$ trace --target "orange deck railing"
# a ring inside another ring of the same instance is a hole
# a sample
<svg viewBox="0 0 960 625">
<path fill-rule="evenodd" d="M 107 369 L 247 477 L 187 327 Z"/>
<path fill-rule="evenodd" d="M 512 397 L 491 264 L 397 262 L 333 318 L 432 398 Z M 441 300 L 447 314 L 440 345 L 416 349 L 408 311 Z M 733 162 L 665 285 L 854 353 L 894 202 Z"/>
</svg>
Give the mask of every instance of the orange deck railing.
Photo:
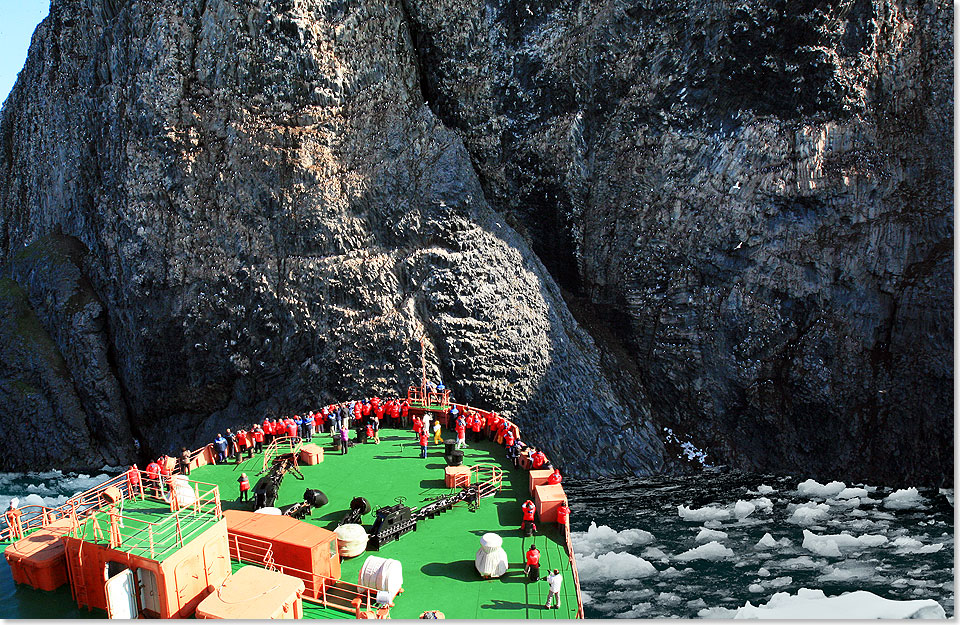
<svg viewBox="0 0 960 625">
<path fill-rule="evenodd" d="M 264 450 L 263 466 L 260 474 L 270 469 L 273 459 L 287 453 L 292 453 L 294 458 L 294 463 L 296 466 L 297 456 L 302 446 L 302 439 L 298 437 L 283 436 L 274 439 Z"/>
<path fill-rule="evenodd" d="M 149 521 L 126 514 L 111 505 L 112 502 L 103 501 L 99 507 L 89 506 L 89 514 L 78 520 L 69 532 L 70 536 L 92 542 L 107 542 L 111 548 L 149 552 L 151 559 L 173 548 L 180 548 L 198 534 L 207 529 L 207 525 L 187 523 L 207 514 L 216 521 L 223 517 L 217 485 L 184 479 L 185 484 L 192 489 L 193 501 L 189 503 L 178 501 L 174 489 L 161 490 L 161 496 L 150 494 L 139 495 L 135 492 L 134 497 L 158 501 L 169 505 L 171 512 L 156 521 Z M 88 518 L 101 511 L 107 514 L 108 532 L 104 532 L 98 518 Z M 144 490 L 151 491 L 152 487 L 148 484 Z"/>
<path fill-rule="evenodd" d="M 356 607 L 352 600 L 359 598 L 362 611 L 375 609 L 377 589 L 346 582 L 330 577 L 277 563 L 273 556 L 273 546 L 272 541 L 238 535 L 228 530 L 228 539 L 231 558 L 237 561 L 262 566 L 303 580 L 305 587 L 303 598 L 337 610 L 353 613 Z"/>
</svg>

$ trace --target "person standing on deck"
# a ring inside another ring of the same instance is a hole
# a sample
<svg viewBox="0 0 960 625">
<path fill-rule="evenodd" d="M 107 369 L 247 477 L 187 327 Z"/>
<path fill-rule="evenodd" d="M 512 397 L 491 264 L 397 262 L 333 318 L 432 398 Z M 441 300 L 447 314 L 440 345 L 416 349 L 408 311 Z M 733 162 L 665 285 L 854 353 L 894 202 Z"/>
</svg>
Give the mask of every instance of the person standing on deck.
<svg viewBox="0 0 960 625">
<path fill-rule="evenodd" d="M 376 416 L 367 416 L 370 420 L 375 444 L 380 445 L 379 429 L 380 431 L 380 424 L 379 420 L 374 417 Z"/>
<path fill-rule="evenodd" d="M 504 446 L 508 449 L 513 446 L 515 442 L 515 438 L 512 431 L 512 428 L 506 428 L 508 429 L 504 432 L 503 441 Z"/>
<path fill-rule="evenodd" d="M 528 523 L 532 525 L 535 531 L 534 517 L 536 508 L 534 503 L 528 499 L 522 505 L 523 521 L 522 519 L 521 530 L 525 530 Z"/>
<path fill-rule="evenodd" d="M 237 431 L 237 459 L 239 464 L 240 457 L 243 451 L 246 450 L 248 458 L 252 457 L 252 450 L 251 452 L 252 445 L 248 438 L 247 432 L 242 428 Z"/>
<path fill-rule="evenodd" d="M 340 429 L 340 437 L 341 455 L 345 455 L 348 450 L 348 445 L 349 439 L 348 430 L 346 426 L 342 425 Z"/>
<path fill-rule="evenodd" d="M 439 444 L 443 442 L 442 439 L 441 425 L 439 421 L 435 422 L 433 427 L 434 437 L 434 444 Z"/>
<path fill-rule="evenodd" d="M 462 419 L 458 419 L 455 428 L 457 438 L 456 441 L 456 449 L 462 449 L 465 445 L 465 423 Z"/>
<path fill-rule="evenodd" d="M 537 581 L 539 578 L 539 565 L 540 553 L 534 544 L 532 544 L 526 553 L 525 562 L 525 574 L 527 574 L 528 581 Z"/>
<path fill-rule="evenodd" d="M 159 492 L 159 482 L 160 466 L 156 461 L 152 461 L 146 466 L 147 483 L 153 491 L 154 496 L 157 496 Z"/>
<path fill-rule="evenodd" d="M 224 463 L 226 459 L 227 441 L 219 432 L 213 442 L 216 455 L 216 464 L 220 464 Z"/>
<path fill-rule="evenodd" d="M 401 427 L 405 429 L 410 426 L 409 415 L 409 411 L 410 405 L 408 400 L 404 399 L 400 405 Z"/>
<path fill-rule="evenodd" d="M 23 537 L 23 532 L 21 518 L 22 511 L 19 508 L 19 498 L 13 497 L 10 502 L 8 508 L 5 513 L 5 515 L 9 530 L 9 539 L 19 539 Z"/>
<path fill-rule="evenodd" d="M 570 509 L 565 499 L 560 504 L 557 511 L 557 523 L 559 527 L 569 524 Z"/>
<path fill-rule="evenodd" d="M 190 475 L 190 471 L 191 455 L 189 451 L 183 446 L 182 449 L 179 460 L 180 466 L 180 471 L 183 475 L 188 476 Z"/>
<path fill-rule="evenodd" d="M 420 418 L 415 416 L 413 419 L 412 430 L 415 435 L 415 439 L 419 440 L 419 436 L 423 429 L 423 422 Z"/>
<path fill-rule="evenodd" d="M 128 489 L 130 499 L 131 498 L 140 493 L 140 484 L 141 480 L 140 476 L 140 472 L 136 464 L 133 464 L 127 473 Z"/>
<path fill-rule="evenodd" d="M 452 429 L 453 425 L 456 421 L 460 415 L 458 410 L 455 406 L 451 406 L 447 413 L 446 418 L 446 426 Z"/>
<path fill-rule="evenodd" d="M 263 452 L 264 432 L 258 424 L 253 425 L 252 433 L 254 441 L 254 450 L 257 454 Z"/>
<path fill-rule="evenodd" d="M 431 431 L 430 427 L 430 423 L 432 418 L 432 414 L 428 411 L 422 415 L 421 419 L 423 423 L 423 432 L 429 435 L 430 431 Z"/>
<path fill-rule="evenodd" d="M 238 480 L 239 484 L 239 492 L 238 501 L 247 501 L 249 496 L 249 492 L 250 486 L 249 479 L 245 473 L 241 473 L 241 474 Z"/>
<path fill-rule="evenodd" d="M 507 459 L 511 460 L 516 468 L 519 468 L 519 456 L 520 454 L 518 446 L 515 442 L 506 448 L 506 455 Z"/>
<path fill-rule="evenodd" d="M 236 464 L 240 464 L 240 450 L 236 435 L 229 429 L 227 429 L 226 437 L 228 445 L 228 454 L 233 456 Z"/>
<path fill-rule="evenodd" d="M 427 458 L 427 453 L 428 437 L 426 431 L 421 431 L 419 437 L 419 442 L 421 449 L 421 458 Z"/>
<path fill-rule="evenodd" d="M 480 442 L 482 439 L 482 434 L 483 420 L 481 416 L 473 412 L 471 412 L 473 419 L 473 423 L 471 427 L 471 431 L 473 432 L 473 436 L 474 442 Z"/>
<path fill-rule="evenodd" d="M 545 579 L 548 583 L 549 589 L 548 597 L 545 606 L 548 610 L 552 607 L 558 609 L 560 606 L 560 599 L 559 594 L 562 584 L 562 575 L 560 575 L 559 570 L 555 568 L 552 573 L 548 575 Z M 554 599 L 556 599 L 556 605 L 550 606 Z"/>
</svg>

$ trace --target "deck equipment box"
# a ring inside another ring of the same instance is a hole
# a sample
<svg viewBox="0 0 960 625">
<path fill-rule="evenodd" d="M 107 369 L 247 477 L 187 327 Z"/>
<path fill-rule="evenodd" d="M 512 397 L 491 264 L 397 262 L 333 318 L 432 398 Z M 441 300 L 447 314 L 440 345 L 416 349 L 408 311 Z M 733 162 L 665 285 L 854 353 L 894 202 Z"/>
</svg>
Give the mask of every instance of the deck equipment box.
<svg viewBox="0 0 960 625">
<path fill-rule="evenodd" d="M 235 510 L 226 510 L 224 514 L 227 524 L 229 534 L 238 536 L 268 541 L 272 544 L 272 556 L 275 564 L 293 568 L 308 573 L 339 579 L 341 573 L 336 533 L 287 516 L 278 516 Z"/>
<path fill-rule="evenodd" d="M 300 454 L 300 460 L 303 465 L 316 465 L 323 461 L 324 451 L 321 446 L 313 444 L 306 444 L 301 447 Z"/>
<path fill-rule="evenodd" d="M 552 474 L 552 470 L 548 469 L 531 469 L 529 472 L 529 486 L 530 494 L 534 496 L 534 490 L 536 486 L 547 483 L 548 477 Z"/>
<path fill-rule="evenodd" d="M 245 566 L 229 577 L 217 591 L 206 597 L 198 606 L 196 612 L 197 618 L 218 619 L 303 619 L 302 597 L 305 587 L 303 580 L 282 573 L 253 566 Z"/>
<path fill-rule="evenodd" d="M 556 485 L 542 484 L 535 487 L 535 503 L 539 519 L 541 523 L 557 521 L 557 511 L 561 502 L 566 500 L 566 495 L 561 485 Z"/>
<path fill-rule="evenodd" d="M 16 583 L 25 584 L 39 590 L 52 591 L 68 582 L 64 544 L 60 538 L 71 529 L 71 521 L 66 518 L 49 525 L 10 545 L 5 552 L 5 556 L 11 568 L 13 578 Z"/>
</svg>

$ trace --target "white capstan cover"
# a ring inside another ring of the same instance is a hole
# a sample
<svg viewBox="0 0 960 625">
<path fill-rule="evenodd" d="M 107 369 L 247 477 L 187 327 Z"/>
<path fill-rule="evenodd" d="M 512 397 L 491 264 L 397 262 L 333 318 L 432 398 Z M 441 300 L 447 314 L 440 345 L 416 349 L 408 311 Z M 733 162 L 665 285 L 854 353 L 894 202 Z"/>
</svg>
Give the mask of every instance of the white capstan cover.
<svg viewBox="0 0 960 625">
<path fill-rule="evenodd" d="M 361 525 L 352 523 L 342 525 L 336 528 L 338 551 L 341 558 L 348 557 L 354 557 L 364 552 L 368 541 L 368 536 Z"/>
<path fill-rule="evenodd" d="M 506 553 L 502 547 L 502 539 L 498 534 L 492 533 L 486 533 L 481 538 L 481 546 L 476 555 L 475 562 L 476 569 L 484 577 L 498 577 L 505 573 L 508 567 L 508 558 Z"/>
<path fill-rule="evenodd" d="M 282 515 L 282 511 L 278 508 L 274 507 L 266 507 L 255 510 L 255 512 L 260 514 L 277 515 Z"/>
<path fill-rule="evenodd" d="M 359 574 L 359 585 L 387 591 L 391 599 L 401 590 L 403 580 L 402 571 L 402 565 L 398 560 L 382 558 L 378 556 L 368 556 L 361 568 Z"/>
</svg>

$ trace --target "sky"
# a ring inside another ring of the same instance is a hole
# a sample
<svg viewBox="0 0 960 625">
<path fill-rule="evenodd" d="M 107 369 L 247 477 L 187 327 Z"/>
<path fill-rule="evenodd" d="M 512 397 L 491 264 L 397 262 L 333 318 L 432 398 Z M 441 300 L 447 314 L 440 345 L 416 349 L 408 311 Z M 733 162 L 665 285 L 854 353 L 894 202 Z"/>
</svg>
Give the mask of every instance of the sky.
<svg viewBox="0 0 960 625">
<path fill-rule="evenodd" d="M 0 102 L 5 101 L 16 80 L 18 74 L 24 64 L 32 35 L 36 27 L 48 13 L 50 0 L 0 0 L 0 59 Z"/>
</svg>

